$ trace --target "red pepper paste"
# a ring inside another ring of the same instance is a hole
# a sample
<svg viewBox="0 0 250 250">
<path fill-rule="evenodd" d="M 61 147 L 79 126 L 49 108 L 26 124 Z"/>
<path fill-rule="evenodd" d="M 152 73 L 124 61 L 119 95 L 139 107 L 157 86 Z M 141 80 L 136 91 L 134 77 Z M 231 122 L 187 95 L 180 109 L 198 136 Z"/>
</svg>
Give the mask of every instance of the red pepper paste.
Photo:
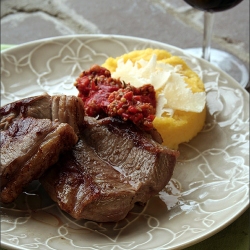
<svg viewBox="0 0 250 250">
<path fill-rule="evenodd" d="M 78 96 L 83 100 L 86 114 L 93 117 L 104 117 L 108 116 L 115 117 L 119 117 L 126 121 L 128 120 L 145 130 L 149 130 L 153 128 L 153 121 L 155 117 L 156 107 L 156 97 L 154 88 L 151 84 L 147 84 L 139 88 L 126 84 L 118 79 L 112 78 L 110 71 L 98 65 L 94 65 L 88 71 L 83 71 L 76 81 L 75 85 L 79 92 Z"/>
</svg>

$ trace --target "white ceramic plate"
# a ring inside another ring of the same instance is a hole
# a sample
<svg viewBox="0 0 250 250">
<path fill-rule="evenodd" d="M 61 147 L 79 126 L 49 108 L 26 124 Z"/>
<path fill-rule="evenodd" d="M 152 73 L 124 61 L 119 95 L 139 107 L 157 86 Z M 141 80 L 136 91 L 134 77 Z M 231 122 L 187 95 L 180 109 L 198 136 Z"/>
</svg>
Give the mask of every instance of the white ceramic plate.
<svg viewBox="0 0 250 250">
<path fill-rule="evenodd" d="M 76 221 L 59 209 L 49 198 L 40 185 L 38 181 L 34 181 L 16 201 L 8 205 L 1 205 L 2 212 L 1 221 L 1 242 L 3 247 L 14 249 L 86 249 L 91 250 L 130 249 L 180 249 L 194 244 L 214 234 L 228 225 L 245 211 L 249 203 L 249 95 L 238 83 L 218 69 L 205 61 L 187 55 L 181 50 L 175 47 L 153 41 L 130 37 L 98 35 L 61 37 L 37 41 L 6 50 L 2 53 L 1 64 L 1 105 L 29 96 L 41 94 L 45 92 L 52 94 L 64 93 L 69 94 L 77 94 L 72 84 L 81 71 L 87 69 L 93 64 L 101 64 L 110 56 L 117 56 L 135 49 L 143 49 L 148 47 L 165 49 L 174 54 L 183 58 L 193 70 L 197 72 L 204 81 L 207 93 L 207 116 L 206 125 L 201 133 L 189 143 L 180 146 L 181 156 L 177 165 L 171 182 L 159 195 L 152 198 L 145 207 L 135 207 L 124 220 L 117 223 L 97 223 L 84 220 Z"/>
</svg>

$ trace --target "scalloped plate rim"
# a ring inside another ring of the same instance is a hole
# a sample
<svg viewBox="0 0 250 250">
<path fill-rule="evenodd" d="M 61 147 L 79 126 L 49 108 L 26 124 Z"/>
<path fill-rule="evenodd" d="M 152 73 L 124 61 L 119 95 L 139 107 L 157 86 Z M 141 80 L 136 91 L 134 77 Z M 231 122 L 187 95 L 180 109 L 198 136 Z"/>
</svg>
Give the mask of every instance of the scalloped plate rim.
<svg viewBox="0 0 250 250">
<path fill-rule="evenodd" d="M 144 43 L 152 43 L 161 47 L 165 46 L 174 49 L 172 50 L 180 51 L 184 53 L 183 50 L 172 45 L 170 45 L 160 42 L 148 39 L 122 35 L 96 34 L 98 35 L 92 34 L 87 35 L 80 35 L 60 36 L 41 39 L 21 44 L 11 48 L 5 49 L 4 51 L 0 51 L 2 55 L 10 53 L 16 54 L 14 53 L 21 50 L 26 49 L 30 46 L 38 45 L 39 44 L 48 42 L 67 40 L 71 38 L 88 39 L 112 39 L 126 41 L 126 40 L 130 41 L 134 41 Z M 194 238 L 182 244 L 180 243 L 174 247 L 187 247 L 197 243 L 205 239 L 210 237 L 226 227 L 234 221 L 244 213 L 248 209 L 249 205 L 249 201 L 244 204 L 241 210 L 237 210 L 224 224 L 218 226 L 211 231 L 201 236 L 194 237 Z M 205 59 L 195 58 L 199 61 L 210 66 L 210 67 L 216 71 L 218 71 L 228 79 L 234 86 L 234 84 L 246 94 L 248 94 L 248 92 L 230 76 L 223 72 L 219 69 L 204 60 Z M 1 241 L 2 247 L 11 247 L 15 249 L 26 249 L 21 247 L 9 244 Z M 248 103 L 249 101 L 249 94 L 248 96 Z"/>
</svg>

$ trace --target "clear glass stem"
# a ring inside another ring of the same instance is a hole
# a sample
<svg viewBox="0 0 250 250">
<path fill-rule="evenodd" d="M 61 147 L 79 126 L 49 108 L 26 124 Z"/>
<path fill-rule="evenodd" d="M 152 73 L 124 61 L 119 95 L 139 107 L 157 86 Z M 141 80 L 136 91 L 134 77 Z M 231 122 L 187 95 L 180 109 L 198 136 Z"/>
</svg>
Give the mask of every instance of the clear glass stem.
<svg viewBox="0 0 250 250">
<path fill-rule="evenodd" d="M 212 34 L 214 19 L 214 13 L 204 12 L 204 30 L 203 41 L 202 56 L 205 60 L 210 61 L 210 56 L 211 44 Z"/>
</svg>

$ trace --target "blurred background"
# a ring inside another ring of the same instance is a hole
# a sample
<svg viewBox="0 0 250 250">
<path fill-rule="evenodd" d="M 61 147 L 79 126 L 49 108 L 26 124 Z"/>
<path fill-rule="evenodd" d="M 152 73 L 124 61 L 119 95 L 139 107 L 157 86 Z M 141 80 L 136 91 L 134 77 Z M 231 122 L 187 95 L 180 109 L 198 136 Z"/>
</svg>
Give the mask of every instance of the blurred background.
<svg viewBox="0 0 250 250">
<path fill-rule="evenodd" d="M 99 33 L 135 36 L 155 40 L 176 46 L 182 48 L 198 47 L 202 45 L 203 22 L 203 12 L 194 9 L 181 0 L 90 0 L 45 0 L 41 1 L 37 0 L 1 0 L 1 44 L 18 44 L 46 37 L 74 34 L 84 34 L 88 33 L 93 34 Z M 223 49 L 240 58 L 249 68 L 249 1 L 245 0 L 237 6 L 227 11 L 216 13 L 214 26 L 214 30 L 212 44 L 213 48 Z"/>
<path fill-rule="evenodd" d="M 203 35 L 203 12 L 194 9 L 182 0 L 82 0 L 45 0 L 41 1 L 37 0 L 1 0 L 1 44 L 18 44 L 48 37 L 75 34 L 112 34 L 133 36 L 155 40 L 179 47 L 183 49 L 201 46 Z M 216 13 L 213 34 L 212 47 L 224 50 L 236 56 L 242 61 L 249 72 L 249 0 L 245 0 L 237 6 L 227 11 Z M 234 78 L 238 81 L 241 81 L 236 71 Z"/>
</svg>

